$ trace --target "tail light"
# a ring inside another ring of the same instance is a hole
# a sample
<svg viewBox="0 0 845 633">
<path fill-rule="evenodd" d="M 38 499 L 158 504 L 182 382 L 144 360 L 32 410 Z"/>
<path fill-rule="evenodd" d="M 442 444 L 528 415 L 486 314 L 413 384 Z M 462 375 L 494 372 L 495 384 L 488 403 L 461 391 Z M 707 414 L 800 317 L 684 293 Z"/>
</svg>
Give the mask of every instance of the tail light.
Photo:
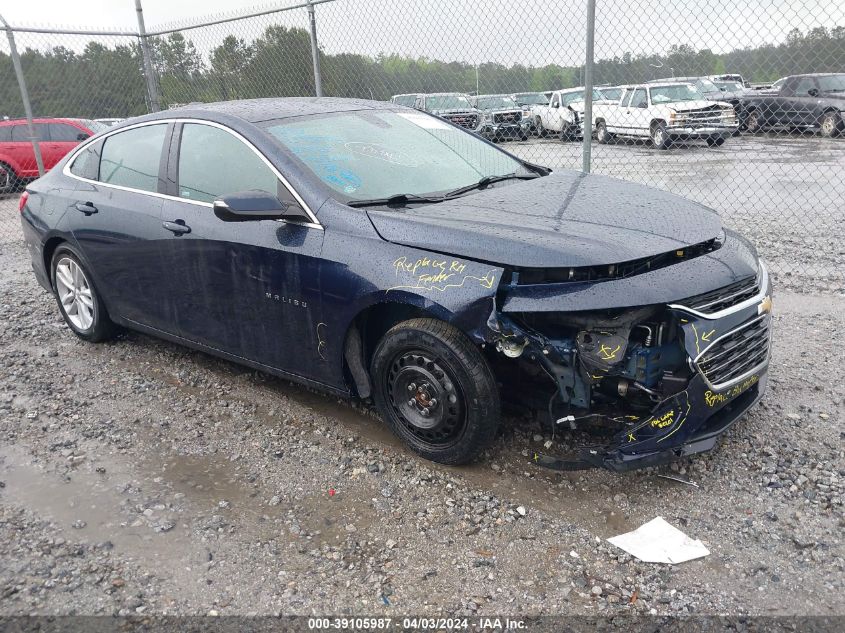
<svg viewBox="0 0 845 633">
<path fill-rule="evenodd" d="M 25 206 L 27 202 L 29 197 L 29 193 L 28 191 L 24 191 L 20 197 L 19 202 L 19 211 L 22 213 Z"/>
</svg>

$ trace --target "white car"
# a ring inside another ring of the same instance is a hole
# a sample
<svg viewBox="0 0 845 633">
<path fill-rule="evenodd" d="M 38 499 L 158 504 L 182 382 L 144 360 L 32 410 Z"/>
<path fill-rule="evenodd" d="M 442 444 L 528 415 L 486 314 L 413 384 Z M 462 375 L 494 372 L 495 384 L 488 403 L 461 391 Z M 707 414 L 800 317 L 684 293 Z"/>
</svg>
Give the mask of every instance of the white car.
<svg viewBox="0 0 845 633">
<path fill-rule="evenodd" d="M 738 130 L 738 122 L 733 106 L 727 102 L 709 101 L 694 87 L 685 83 L 661 83 L 626 86 L 618 103 L 596 103 L 593 107 L 593 128 L 599 143 L 606 143 L 616 136 L 639 138 L 650 138 L 655 148 L 666 149 L 676 140 L 693 139 L 703 139 L 711 146 L 720 146 Z"/>
<path fill-rule="evenodd" d="M 548 106 L 539 105 L 532 108 L 536 119 L 535 125 L 542 135 L 549 132 L 559 133 L 561 140 L 576 140 L 582 137 L 584 129 L 584 107 L 585 87 L 575 87 L 551 92 Z M 599 88 L 593 88 L 593 103 L 607 103 L 607 98 Z"/>
</svg>

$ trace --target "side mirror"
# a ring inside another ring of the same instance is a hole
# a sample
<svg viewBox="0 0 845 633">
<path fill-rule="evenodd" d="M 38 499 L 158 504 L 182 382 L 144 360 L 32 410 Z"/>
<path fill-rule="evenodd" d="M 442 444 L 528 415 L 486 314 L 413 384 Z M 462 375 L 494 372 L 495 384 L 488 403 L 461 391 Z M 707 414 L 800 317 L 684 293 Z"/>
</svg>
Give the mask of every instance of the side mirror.
<svg viewBox="0 0 845 633">
<path fill-rule="evenodd" d="M 816 88 L 812 88 L 808 90 L 808 95 L 813 97 L 817 97 L 820 94 L 818 89 Z"/>
<path fill-rule="evenodd" d="M 312 221 L 300 207 L 284 204 L 273 194 L 259 190 L 252 190 L 229 194 L 214 201 L 213 207 L 216 217 L 227 222 L 237 222 L 261 220 L 294 220 L 308 222 Z"/>
</svg>

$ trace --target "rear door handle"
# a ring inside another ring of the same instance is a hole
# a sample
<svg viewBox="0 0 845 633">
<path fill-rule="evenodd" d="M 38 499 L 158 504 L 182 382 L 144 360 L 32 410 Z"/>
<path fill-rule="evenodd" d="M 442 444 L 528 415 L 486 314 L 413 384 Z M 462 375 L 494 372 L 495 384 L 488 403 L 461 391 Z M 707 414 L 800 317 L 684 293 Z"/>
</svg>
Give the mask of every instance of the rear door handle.
<svg viewBox="0 0 845 633">
<path fill-rule="evenodd" d="M 164 221 L 162 225 L 165 229 L 173 233 L 178 236 L 183 234 L 190 233 L 191 231 L 190 227 L 185 224 L 184 220 L 177 220 L 173 221 Z"/>
<path fill-rule="evenodd" d="M 98 210 L 92 203 L 88 202 L 84 203 L 80 202 L 75 204 L 75 208 L 79 211 L 83 213 L 87 216 L 89 216 L 98 212 Z"/>
</svg>

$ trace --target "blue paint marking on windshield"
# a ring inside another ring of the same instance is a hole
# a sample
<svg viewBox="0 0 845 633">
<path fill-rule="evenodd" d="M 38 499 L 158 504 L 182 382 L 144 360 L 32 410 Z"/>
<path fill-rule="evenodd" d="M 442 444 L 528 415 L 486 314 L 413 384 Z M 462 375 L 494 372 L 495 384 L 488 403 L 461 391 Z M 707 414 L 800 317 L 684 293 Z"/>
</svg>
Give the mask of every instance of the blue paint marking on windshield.
<svg viewBox="0 0 845 633">
<path fill-rule="evenodd" d="M 342 139 L 332 136 L 308 133 L 285 126 L 276 126 L 273 131 L 298 158 L 308 165 L 321 180 L 347 193 L 355 193 L 363 184 L 361 177 L 345 165 L 350 157 Z"/>
</svg>

